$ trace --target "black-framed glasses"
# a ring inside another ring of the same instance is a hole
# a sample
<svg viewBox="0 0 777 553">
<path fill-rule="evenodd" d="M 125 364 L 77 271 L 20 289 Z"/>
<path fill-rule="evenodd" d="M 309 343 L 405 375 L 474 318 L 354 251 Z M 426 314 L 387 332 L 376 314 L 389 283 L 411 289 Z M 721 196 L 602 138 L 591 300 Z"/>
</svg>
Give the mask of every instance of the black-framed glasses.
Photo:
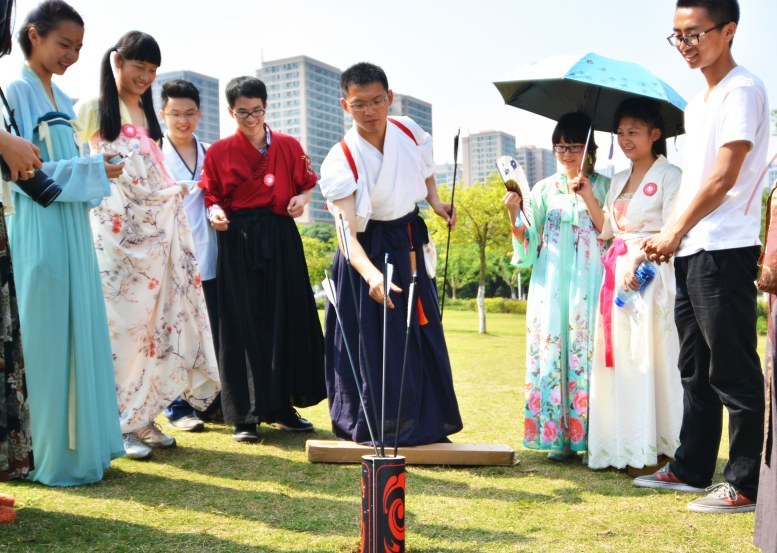
<svg viewBox="0 0 777 553">
<path fill-rule="evenodd" d="M 377 108 L 383 105 L 387 102 L 388 95 L 365 102 L 358 102 L 350 103 L 347 101 L 344 102 L 355 112 L 360 112 L 364 111 L 368 108 Z"/>
<path fill-rule="evenodd" d="M 241 111 L 243 110 L 232 111 L 233 115 L 237 118 L 243 120 L 248 119 L 249 116 L 253 116 L 255 119 L 259 119 L 265 115 L 266 111 L 265 109 L 256 109 L 251 111 Z"/>
<path fill-rule="evenodd" d="M 701 40 L 701 37 L 713 31 L 721 28 L 729 22 L 724 22 L 702 32 L 685 35 L 681 35 L 673 34 L 667 37 L 667 40 L 671 46 L 676 47 L 682 42 L 689 46 L 695 46 L 699 44 Z"/>
<path fill-rule="evenodd" d="M 571 153 L 578 153 L 582 152 L 585 146 L 584 144 L 572 144 L 570 145 L 554 145 L 553 148 L 554 153 L 561 154 L 568 152 Z"/>
</svg>

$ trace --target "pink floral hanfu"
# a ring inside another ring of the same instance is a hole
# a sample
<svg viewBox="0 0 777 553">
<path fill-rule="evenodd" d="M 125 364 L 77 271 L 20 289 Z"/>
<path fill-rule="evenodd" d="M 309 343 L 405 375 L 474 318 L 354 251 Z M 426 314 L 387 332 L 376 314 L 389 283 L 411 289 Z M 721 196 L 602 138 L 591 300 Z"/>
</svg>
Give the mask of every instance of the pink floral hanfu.
<svg viewBox="0 0 777 553">
<path fill-rule="evenodd" d="M 118 138 L 110 143 L 103 141 L 97 133 L 89 138 L 93 151 L 111 151 L 123 155 L 125 164 L 123 174 L 112 182 L 112 193 L 92 213 L 92 225 L 108 315 L 122 433 L 135 432 L 155 419 L 163 409 L 179 396 L 198 409 L 204 409 L 211 403 L 219 389 L 218 368 L 191 233 L 183 206 L 181 187 L 174 183 L 164 170 L 161 151 L 143 127 L 124 124 Z"/>
</svg>

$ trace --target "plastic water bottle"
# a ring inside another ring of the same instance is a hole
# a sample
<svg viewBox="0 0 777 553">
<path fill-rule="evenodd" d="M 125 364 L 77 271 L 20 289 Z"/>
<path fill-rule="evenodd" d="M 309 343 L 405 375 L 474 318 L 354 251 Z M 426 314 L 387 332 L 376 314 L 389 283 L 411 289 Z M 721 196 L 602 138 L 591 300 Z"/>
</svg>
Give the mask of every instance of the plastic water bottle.
<svg viewBox="0 0 777 553">
<path fill-rule="evenodd" d="M 641 293 L 652 280 L 657 272 L 654 265 L 647 261 L 643 261 L 638 267 L 635 272 L 635 276 L 641 285 L 637 291 L 630 288 L 627 290 L 620 288 L 614 301 L 614 304 L 618 307 L 622 307 L 635 298 L 637 294 Z"/>
</svg>

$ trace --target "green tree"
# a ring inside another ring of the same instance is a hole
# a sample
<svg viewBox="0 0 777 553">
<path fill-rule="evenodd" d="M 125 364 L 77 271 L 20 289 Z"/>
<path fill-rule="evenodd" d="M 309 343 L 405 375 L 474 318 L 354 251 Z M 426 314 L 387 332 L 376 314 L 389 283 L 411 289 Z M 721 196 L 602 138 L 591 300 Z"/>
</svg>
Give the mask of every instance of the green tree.
<svg viewBox="0 0 777 553">
<path fill-rule="evenodd" d="M 334 255 L 337 246 L 334 240 L 323 241 L 317 238 L 303 235 L 302 240 L 304 252 L 309 274 L 311 286 L 317 286 L 324 278 L 324 270 L 331 270 Z"/>
<path fill-rule="evenodd" d="M 329 242 L 336 238 L 336 232 L 334 224 L 317 222 L 317 223 L 302 224 L 298 225 L 299 231 L 301 236 L 315 238 L 323 242 Z"/>
<path fill-rule="evenodd" d="M 492 252 L 488 254 L 489 267 L 491 272 L 507 285 L 510 291 L 510 299 L 519 299 L 518 296 L 519 281 L 521 276 L 521 272 L 518 268 L 511 264 L 512 252 L 508 253 L 500 252 Z"/>
<path fill-rule="evenodd" d="M 482 184 L 477 184 L 459 189 L 454 199 L 458 215 L 458 224 L 451 234 L 452 248 L 471 244 L 477 246 L 478 262 L 478 288 L 477 299 L 479 318 L 479 333 L 486 333 L 485 290 L 487 267 L 487 252 L 492 251 L 503 251 L 510 247 L 510 231 L 508 218 L 502 203 L 505 189 L 497 174 L 493 174 Z M 438 217 L 430 217 L 429 222 L 435 236 L 447 235 L 444 221 Z M 445 201 L 450 201 L 451 191 L 445 186 L 439 186 L 440 197 Z"/>
<path fill-rule="evenodd" d="M 447 284 L 451 299 L 457 299 L 461 288 L 470 284 L 477 282 L 479 261 L 477 248 L 474 244 L 454 246 L 449 253 L 447 277 Z M 444 225 L 440 225 L 440 229 L 446 233 L 441 236 L 432 236 L 438 248 L 438 272 L 437 276 L 440 286 L 442 286 L 443 269 L 445 262 L 445 254 L 444 250 L 447 238 L 447 229 Z"/>
</svg>

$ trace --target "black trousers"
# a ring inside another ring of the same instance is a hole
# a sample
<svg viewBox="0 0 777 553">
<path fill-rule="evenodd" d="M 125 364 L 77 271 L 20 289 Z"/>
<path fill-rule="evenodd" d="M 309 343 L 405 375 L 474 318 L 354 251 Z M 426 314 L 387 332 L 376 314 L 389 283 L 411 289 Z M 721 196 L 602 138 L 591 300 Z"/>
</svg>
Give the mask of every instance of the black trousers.
<svg viewBox="0 0 777 553">
<path fill-rule="evenodd" d="M 219 233 L 217 280 L 219 319 L 219 363 L 222 410 L 226 422 L 232 424 L 273 422 L 288 412 L 291 406 L 305 407 L 315 405 L 326 397 L 324 374 L 323 336 L 309 278 L 302 242 L 294 220 L 288 216 L 277 215 L 266 209 L 251 209 L 231 212 L 229 229 Z"/>
<path fill-rule="evenodd" d="M 680 437 L 681 444 L 670 469 L 682 480 L 691 486 L 706 487 L 712 483 L 722 431 L 723 405 L 727 408 L 729 416 L 729 460 L 724 470 L 724 478 L 748 498 L 755 500 L 757 495 L 760 457 L 763 443 L 764 399 L 763 377 L 757 350 L 756 321 L 757 317 L 756 304 L 757 292 L 755 284 L 759 246 L 733 249 L 701 252 L 674 260 L 677 285 L 675 317 L 680 343 L 679 366 L 684 393 L 684 411 Z"/>
</svg>

